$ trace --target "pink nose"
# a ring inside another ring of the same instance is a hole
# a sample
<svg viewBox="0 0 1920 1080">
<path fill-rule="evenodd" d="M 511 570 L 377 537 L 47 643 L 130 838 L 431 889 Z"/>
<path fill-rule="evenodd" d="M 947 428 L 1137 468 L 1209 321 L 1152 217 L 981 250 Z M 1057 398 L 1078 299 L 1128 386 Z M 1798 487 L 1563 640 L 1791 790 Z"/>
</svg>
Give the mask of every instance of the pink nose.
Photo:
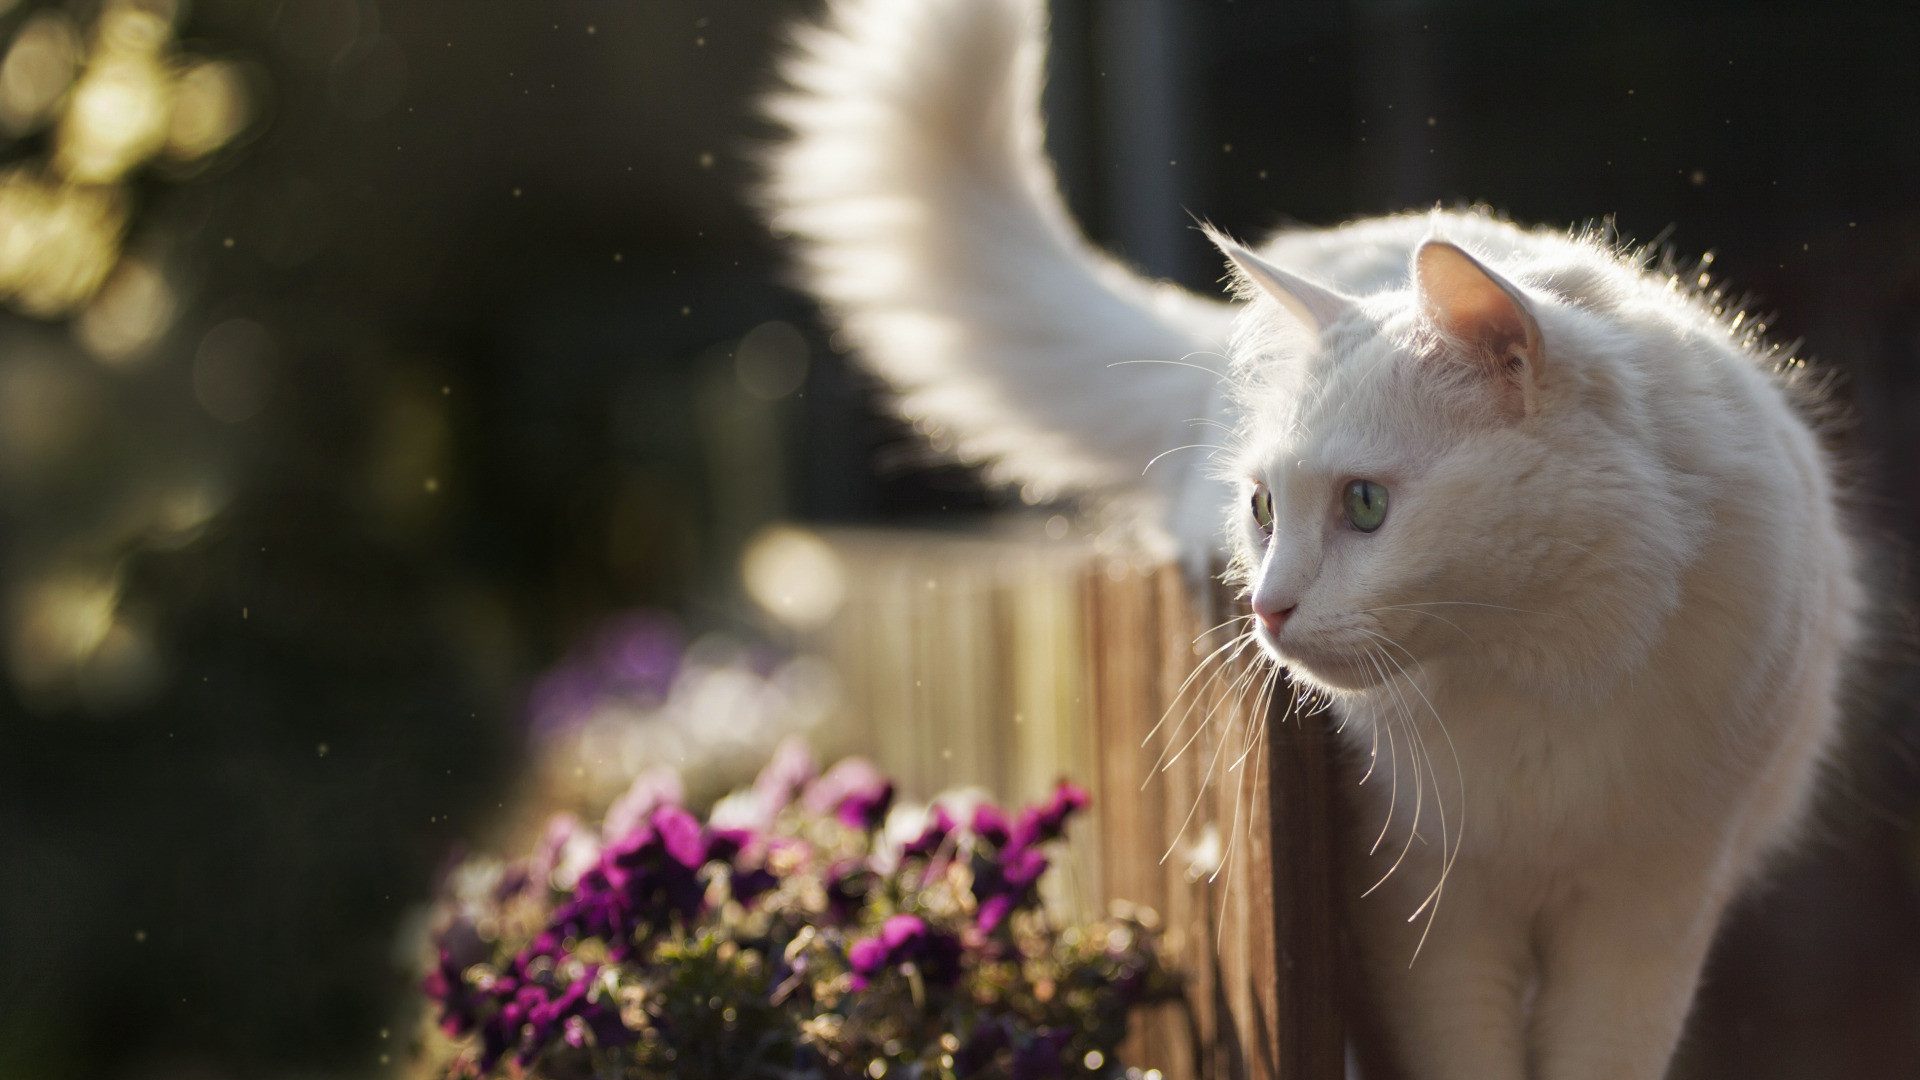
<svg viewBox="0 0 1920 1080">
<path fill-rule="evenodd" d="M 1255 613 L 1263 627 L 1272 635 L 1278 635 L 1297 607 L 1297 604 L 1278 611 L 1268 611 L 1255 607 Z"/>
</svg>

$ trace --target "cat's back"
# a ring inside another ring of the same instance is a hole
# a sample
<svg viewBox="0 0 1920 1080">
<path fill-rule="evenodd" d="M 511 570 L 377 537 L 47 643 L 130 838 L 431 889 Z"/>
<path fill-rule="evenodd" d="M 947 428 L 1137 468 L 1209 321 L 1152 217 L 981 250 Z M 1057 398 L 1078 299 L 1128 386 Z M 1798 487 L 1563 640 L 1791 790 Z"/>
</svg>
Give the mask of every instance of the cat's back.
<svg viewBox="0 0 1920 1080">
<path fill-rule="evenodd" d="M 1457 244 L 1523 287 L 1538 289 L 1579 316 L 1552 328 L 1555 363 L 1575 368 L 1615 391 L 1609 404 L 1659 415 L 1644 433 L 1649 442 L 1729 443 L 1750 451 L 1756 441 L 1781 446 L 1794 456 L 1799 470 L 1827 474 L 1832 467 L 1818 447 L 1807 396 L 1789 385 L 1797 368 L 1781 365 L 1747 323 L 1722 307 L 1720 294 L 1707 292 L 1705 276 L 1693 282 L 1589 231 L 1520 227 L 1481 207 L 1467 210 L 1414 212 L 1357 220 L 1330 228 L 1286 230 L 1270 238 L 1261 253 L 1276 264 L 1360 297 L 1410 290 L 1413 253 L 1426 241 L 1438 239 Z M 1666 449 L 1681 459 L 1701 456 L 1679 446 Z"/>
</svg>

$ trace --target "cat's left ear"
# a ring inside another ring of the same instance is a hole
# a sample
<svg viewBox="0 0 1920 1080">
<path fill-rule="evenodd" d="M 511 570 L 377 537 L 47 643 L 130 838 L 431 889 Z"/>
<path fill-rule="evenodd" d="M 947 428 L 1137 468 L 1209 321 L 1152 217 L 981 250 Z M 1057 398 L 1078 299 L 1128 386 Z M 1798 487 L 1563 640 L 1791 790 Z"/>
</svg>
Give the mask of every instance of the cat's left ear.
<svg viewBox="0 0 1920 1080">
<path fill-rule="evenodd" d="M 1423 313 L 1448 340 L 1465 352 L 1463 359 L 1482 368 L 1486 377 L 1496 382 L 1503 403 L 1517 418 L 1533 411 L 1542 374 L 1542 347 L 1540 330 L 1527 301 L 1518 288 L 1452 243 L 1434 240 L 1423 243 L 1414 255 L 1413 274 Z"/>
<path fill-rule="evenodd" d="M 1317 284 L 1272 264 L 1213 228 L 1207 226 L 1203 232 L 1229 260 L 1241 281 L 1278 302 L 1283 309 L 1312 336 L 1316 336 L 1329 325 L 1339 320 L 1354 304 L 1354 299 L 1328 287 Z"/>
</svg>

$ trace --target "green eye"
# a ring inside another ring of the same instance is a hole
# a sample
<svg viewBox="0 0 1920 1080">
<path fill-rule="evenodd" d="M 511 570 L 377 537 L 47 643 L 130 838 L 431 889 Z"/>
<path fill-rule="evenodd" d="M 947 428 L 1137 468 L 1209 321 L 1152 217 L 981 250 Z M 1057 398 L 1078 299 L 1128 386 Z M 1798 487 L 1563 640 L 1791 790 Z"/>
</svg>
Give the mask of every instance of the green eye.
<svg viewBox="0 0 1920 1080">
<path fill-rule="evenodd" d="M 1387 490 L 1383 485 L 1367 480 L 1354 480 L 1346 486 L 1343 497 L 1345 514 L 1350 523 L 1360 532 L 1373 532 L 1383 524 L 1387 511 Z"/>
<path fill-rule="evenodd" d="M 1274 521 L 1270 489 L 1263 485 L 1257 485 L 1252 496 L 1251 508 L 1256 523 L 1263 532 L 1272 532 Z"/>
</svg>

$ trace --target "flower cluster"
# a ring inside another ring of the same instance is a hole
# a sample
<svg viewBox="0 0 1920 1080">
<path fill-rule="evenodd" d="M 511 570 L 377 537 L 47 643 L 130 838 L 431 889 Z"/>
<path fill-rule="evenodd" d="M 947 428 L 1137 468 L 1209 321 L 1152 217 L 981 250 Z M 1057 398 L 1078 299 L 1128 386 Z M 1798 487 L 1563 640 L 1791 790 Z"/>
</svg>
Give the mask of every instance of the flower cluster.
<svg viewBox="0 0 1920 1080">
<path fill-rule="evenodd" d="M 1057 927 L 1040 900 L 1038 885 L 1071 818 L 1088 804 L 1084 790 L 1063 781 L 1047 801 L 1011 817 L 990 803 L 957 797 L 923 808 L 895 805 L 893 786 L 868 762 L 850 758 L 819 774 L 803 744 L 783 745 L 752 786 L 719 802 L 703 821 L 684 807 L 677 783 L 658 773 L 642 776 L 596 831 L 562 815 L 529 855 L 514 863 L 472 858 L 450 876 L 423 982 L 433 1023 L 419 1060 L 423 1073 L 447 1076 L 774 1078 L 833 1080 L 903 1076 L 929 1080 L 1119 1077 L 1127 1072 L 1115 1053 L 1133 1008 L 1179 997 L 1179 981 L 1161 964 L 1153 913 L 1126 909 L 1095 925 Z"/>
</svg>

